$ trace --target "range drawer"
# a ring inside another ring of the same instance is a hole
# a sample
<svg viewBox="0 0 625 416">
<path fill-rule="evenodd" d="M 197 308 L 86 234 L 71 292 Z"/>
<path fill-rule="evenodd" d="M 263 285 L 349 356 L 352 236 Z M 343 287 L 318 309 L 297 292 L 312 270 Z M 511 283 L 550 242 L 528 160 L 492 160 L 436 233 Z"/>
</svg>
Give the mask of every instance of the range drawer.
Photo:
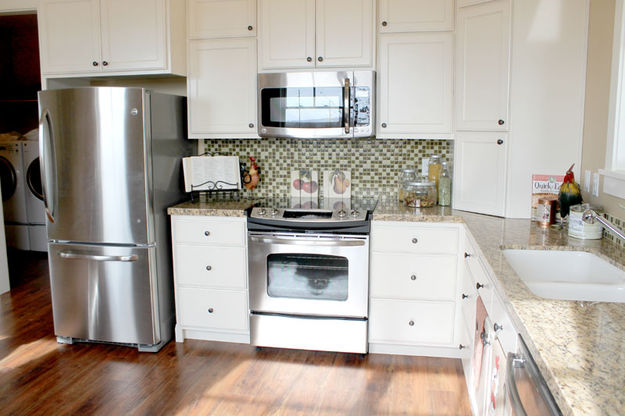
<svg viewBox="0 0 625 416">
<path fill-rule="evenodd" d="M 396 224 L 383 223 L 374 221 L 372 224 L 371 239 L 371 247 L 372 251 L 382 252 L 427 253 L 453 254 L 458 252 L 459 238 L 459 231 L 458 227 L 452 226 L 440 226 L 406 225 L 411 223 Z"/>
<path fill-rule="evenodd" d="M 371 260 L 371 269 L 370 292 L 372 297 L 379 298 L 389 298 L 415 300 L 421 299 L 436 300 L 455 300 L 457 275 L 457 264 L 458 260 L 456 255 L 412 255 L 384 253 L 372 253 Z"/>
<path fill-rule="evenodd" d="M 223 218 L 211 217 L 187 216 L 174 216 L 173 219 L 175 243 L 195 243 L 215 244 L 244 247 L 246 238 L 245 221 L 230 221 Z"/>
<path fill-rule="evenodd" d="M 247 300 L 247 295 L 245 291 L 213 290 L 183 287 L 177 289 L 177 306 L 179 310 L 180 324 L 185 328 L 192 328 L 213 329 L 237 331 L 248 331 L 249 323 Z"/>
<path fill-rule="evenodd" d="M 371 299 L 369 317 L 369 341 L 381 343 L 395 343 L 429 345 L 449 345 L 453 343 L 454 337 L 454 324 L 455 302 L 423 302 L 415 301 Z"/>
<path fill-rule="evenodd" d="M 177 244 L 175 248 L 176 285 L 189 285 L 206 287 L 229 288 L 245 289 L 247 281 L 246 276 L 246 259 L 245 248 L 239 247 L 216 247 L 210 246 Z"/>
</svg>

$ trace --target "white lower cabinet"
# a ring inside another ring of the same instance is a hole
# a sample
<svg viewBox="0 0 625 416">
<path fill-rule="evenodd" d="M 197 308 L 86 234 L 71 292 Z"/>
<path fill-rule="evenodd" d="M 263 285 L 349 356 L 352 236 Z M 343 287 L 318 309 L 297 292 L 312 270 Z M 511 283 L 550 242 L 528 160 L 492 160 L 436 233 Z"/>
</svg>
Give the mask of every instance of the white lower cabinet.
<svg viewBox="0 0 625 416">
<path fill-rule="evenodd" d="M 463 230 L 462 225 L 407 222 L 373 221 L 371 232 L 369 339 L 370 352 L 447 357 L 464 357 L 466 337 L 458 323 L 463 318 L 461 311 L 461 289 L 458 265 L 462 261 L 459 246 L 460 237 Z"/>
<path fill-rule="evenodd" d="M 176 308 L 176 342 L 183 342 L 186 338 L 249 343 L 249 317 L 247 279 L 246 231 L 246 217 L 172 216 L 173 261 Z"/>
</svg>

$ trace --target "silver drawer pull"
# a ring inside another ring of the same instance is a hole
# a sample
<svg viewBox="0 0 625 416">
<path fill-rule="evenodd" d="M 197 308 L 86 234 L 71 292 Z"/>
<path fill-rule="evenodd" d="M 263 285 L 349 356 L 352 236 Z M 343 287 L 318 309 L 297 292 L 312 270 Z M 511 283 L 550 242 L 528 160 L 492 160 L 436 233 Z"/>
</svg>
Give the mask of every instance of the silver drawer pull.
<svg viewBox="0 0 625 416">
<path fill-rule="evenodd" d="M 410 279 L 413 281 L 415 281 L 417 277 L 416 278 L 416 274 L 415 276 L 414 274 L 410 276 Z"/>
<path fill-rule="evenodd" d="M 206 269 L 207 271 L 211 271 L 212 270 L 212 266 L 208 265 L 207 264 Z"/>
<path fill-rule="evenodd" d="M 417 244 L 418 240 L 417 238 L 412 238 L 412 240 L 411 240 L 413 244 Z"/>
<path fill-rule="evenodd" d="M 212 308 L 208 308 L 208 313 L 211 313 L 211 315 L 214 311 L 215 310 L 211 307 Z"/>
<path fill-rule="evenodd" d="M 205 231 L 204 234 L 206 236 L 210 236 L 210 231 Z"/>
<path fill-rule="evenodd" d="M 66 259 L 73 259 L 90 260 L 103 262 L 106 261 L 129 262 L 133 262 L 138 260 L 138 256 L 133 254 L 133 255 L 120 256 L 104 255 L 97 255 L 85 253 L 75 252 L 60 252 L 59 256 Z"/>
<path fill-rule="evenodd" d="M 408 322 L 409 326 L 414 326 L 414 321 L 412 320 Z"/>
</svg>

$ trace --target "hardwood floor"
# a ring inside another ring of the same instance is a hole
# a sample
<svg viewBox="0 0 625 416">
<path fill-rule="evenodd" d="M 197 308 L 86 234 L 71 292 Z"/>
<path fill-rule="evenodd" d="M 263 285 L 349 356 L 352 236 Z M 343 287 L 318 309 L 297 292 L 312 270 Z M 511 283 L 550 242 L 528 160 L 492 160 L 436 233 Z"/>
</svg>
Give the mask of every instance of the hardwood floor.
<svg viewBox="0 0 625 416">
<path fill-rule="evenodd" d="M 0 296 L 0 414 L 21 415 L 95 414 L 108 415 L 134 414 L 141 415 L 428 415 L 469 415 L 470 410 L 461 364 L 456 360 L 371 354 L 364 357 L 348 354 L 255 348 L 247 345 L 199 341 L 170 342 L 158 354 L 140 353 L 134 348 L 101 344 L 59 345 L 54 338 L 46 257 L 40 256 L 23 256 L 11 270 L 13 291 Z"/>
</svg>

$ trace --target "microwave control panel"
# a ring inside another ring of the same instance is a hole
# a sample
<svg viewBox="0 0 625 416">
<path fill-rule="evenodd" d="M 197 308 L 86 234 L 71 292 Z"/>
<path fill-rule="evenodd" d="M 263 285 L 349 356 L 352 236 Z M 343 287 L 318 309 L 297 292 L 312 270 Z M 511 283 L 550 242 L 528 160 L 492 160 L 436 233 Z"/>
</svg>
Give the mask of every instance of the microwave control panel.
<svg viewBox="0 0 625 416">
<path fill-rule="evenodd" d="M 371 96 L 369 87 L 354 87 L 354 91 L 353 118 L 355 126 L 369 126 L 371 122 L 370 112 L 371 110 L 370 96 Z"/>
</svg>

